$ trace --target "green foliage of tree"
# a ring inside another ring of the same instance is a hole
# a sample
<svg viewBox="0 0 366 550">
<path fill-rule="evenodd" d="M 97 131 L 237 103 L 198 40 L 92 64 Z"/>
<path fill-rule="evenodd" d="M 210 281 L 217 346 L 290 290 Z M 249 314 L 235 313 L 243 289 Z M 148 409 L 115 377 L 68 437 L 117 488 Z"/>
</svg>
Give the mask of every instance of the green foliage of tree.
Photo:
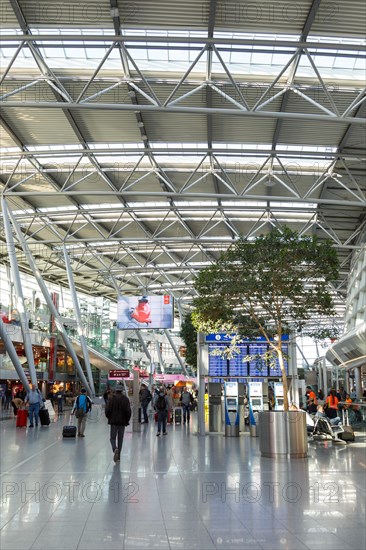
<svg viewBox="0 0 366 550">
<path fill-rule="evenodd" d="M 241 337 L 264 336 L 270 347 L 277 355 L 282 374 L 284 389 L 284 408 L 288 411 L 287 383 L 282 350 L 282 336 L 292 330 L 300 330 L 317 315 L 326 316 L 334 316 L 334 307 L 329 284 L 338 277 L 339 264 L 336 252 L 329 241 L 320 240 L 317 236 L 301 235 L 285 226 L 282 230 L 277 229 L 251 240 L 241 237 L 222 255 L 216 263 L 200 272 L 196 278 L 195 285 L 198 295 L 194 302 L 194 310 L 191 317 L 196 330 L 208 333 L 225 331 L 236 333 Z"/>
<path fill-rule="evenodd" d="M 181 325 L 180 336 L 183 340 L 186 346 L 186 360 L 187 364 L 191 366 L 194 371 L 198 370 L 197 369 L 197 332 L 192 322 L 191 313 L 188 313 L 183 320 Z"/>
</svg>

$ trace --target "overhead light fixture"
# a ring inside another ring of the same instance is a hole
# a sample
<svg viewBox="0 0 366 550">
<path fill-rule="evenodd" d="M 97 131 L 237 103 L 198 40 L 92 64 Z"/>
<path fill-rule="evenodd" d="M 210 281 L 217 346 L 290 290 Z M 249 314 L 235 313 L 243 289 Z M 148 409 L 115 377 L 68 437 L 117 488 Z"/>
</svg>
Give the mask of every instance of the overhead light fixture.
<svg viewBox="0 0 366 550">
<path fill-rule="evenodd" d="M 140 127 L 140 128 L 144 127 L 144 122 L 140 121 L 139 123 L 138 121 L 138 127 Z"/>
<path fill-rule="evenodd" d="M 136 97 L 136 94 L 134 90 L 129 90 L 127 93 L 129 97 L 134 98 Z"/>
<path fill-rule="evenodd" d="M 267 179 L 264 180 L 265 185 L 269 187 L 273 187 L 275 184 L 276 183 L 273 177 L 273 172 L 271 169 L 268 173 L 268 175 Z"/>
</svg>

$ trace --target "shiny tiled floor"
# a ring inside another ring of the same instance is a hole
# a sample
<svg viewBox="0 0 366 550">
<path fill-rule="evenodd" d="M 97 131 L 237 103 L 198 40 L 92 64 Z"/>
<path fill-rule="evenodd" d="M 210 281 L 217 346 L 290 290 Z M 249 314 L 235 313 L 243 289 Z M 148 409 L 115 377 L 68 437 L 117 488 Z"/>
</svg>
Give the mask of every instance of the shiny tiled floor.
<svg viewBox="0 0 366 550">
<path fill-rule="evenodd" d="M 150 548 L 180 550 L 249 549 L 254 550 L 349 549 L 360 550 L 365 548 L 366 447 L 364 434 L 358 434 L 356 443 L 347 445 L 319 442 L 310 444 L 308 459 L 288 461 L 260 458 L 257 439 L 244 435 L 239 438 L 225 438 L 221 436 L 196 436 L 194 418 L 191 426 L 170 426 L 168 436 L 157 438 L 155 424 L 142 425 L 140 433 L 132 434 L 130 427 L 126 433 L 120 464 L 113 464 L 108 427 L 99 407 L 94 407 L 93 416 L 88 422 L 85 439 L 65 440 L 61 439 L 61 428 L 66 419 L 61 418 L 47 428 L 16 429 L 14 419 L 0 422 L 1 438 L 1 550 L 60 550 L 143 549 Z"/>
</svg>

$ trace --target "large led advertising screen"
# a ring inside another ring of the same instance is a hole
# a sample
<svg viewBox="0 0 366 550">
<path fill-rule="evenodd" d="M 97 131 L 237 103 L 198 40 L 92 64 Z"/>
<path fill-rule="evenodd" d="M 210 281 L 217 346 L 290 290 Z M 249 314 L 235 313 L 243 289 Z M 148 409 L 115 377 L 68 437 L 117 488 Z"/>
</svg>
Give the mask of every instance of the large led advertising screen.
<svg viewBox="0 0 366 550">
<path fill-rule="evenodd" d="M 164 295 L 125 296 L 118 296 L 117 311 L 117 329 L 166 329 L 174 327 L 174 301 L 172 295 Z"/>
</svg>

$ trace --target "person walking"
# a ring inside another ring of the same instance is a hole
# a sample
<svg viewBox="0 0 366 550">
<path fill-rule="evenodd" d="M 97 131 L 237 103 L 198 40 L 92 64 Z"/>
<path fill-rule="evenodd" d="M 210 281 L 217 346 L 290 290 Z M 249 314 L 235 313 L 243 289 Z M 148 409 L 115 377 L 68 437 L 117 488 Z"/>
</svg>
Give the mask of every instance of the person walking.
<svg viewBox="0 0 366 550">
<path fill-rule="evenodd" d="M 167 435 L 166 427 L 167 423 L 167 417 L 169 406 L 168 399 L 163 388 L 161 388 L 155 401 L 154 407 L 157 412 L 158 416 L 158 431 L 156 435 L 160 436 L 162 428 L 163 430 L 163 435 Z"/>
<path fill-rule="evenodd" d="M 10 404 L 12 400 L 12 391 L 10 386 L 8 386 L 5 391 L 4 396 L 4 410 L 8 410 L 10 408 Z"/>
<path fill-rule="evenodd" d="M 43 401 L 42 396 L 40 392 L 35 384 L 31 384 L 31 390 L 26 394 L 24 402 L 29 404 L 29 408 L 28 412 L 29 418 L 29 428 L 33 428 L 35 423 L 36 428 L 38 426 L 39 412 L 40 406 L 43 405 Z"/>
<path fill-rule="evenodd" d="M 190 392 L 188 392 L 188 388 L 185 386 L 182 393 L 181 398 L 182 405 L 183 409 L 183 423 L 189 423 L 190 419 L 190 415 L 191 405 L 193 398 Z"/>
<path fill-rule="evenodd" d="M 62 414 L 63 412 L 64 394 L 63 388 L 62 390 L 61 388 L 56 392 L 55 396 L 57 404 L 58 410 L 58 414 Z"/>
<path fill-rule="evenodd" d="M 148 387 L 144 384 L 142 384 L 141 387 L 139 394 L 139 399 L 143 414 L 144 419 L 143 421 L 144 423 L 148 423 L 148 419 L 147 408 L 152 398 L 151 392 L 149 391 Z"/>
<path fill-rule="evenodd" d="M 131 410 L 129 398 L 123 394 L 123 387 L 120 385 L 116 385 L 116 393 L 108 399 L 105 409 L 105 414 L 108 420 L 108 424 L 110 425 L 110 441 L 114 457 L 114 462 L 119 462 L 121 453 L 125 428 L 129 423 L 131 416 Z"/>
<path fill-rule="evenodd" d="M 84 432 L 85 432 L 86 420 L 88 414 L 92 407 L 92 402 L 90 398 L 86 394 L 85 388 L 82 388 L 74 403 L 71 413 L 72 416 L 74 414 L 78 421 L 78 437 L 85 437 Z"/>
</svg>

